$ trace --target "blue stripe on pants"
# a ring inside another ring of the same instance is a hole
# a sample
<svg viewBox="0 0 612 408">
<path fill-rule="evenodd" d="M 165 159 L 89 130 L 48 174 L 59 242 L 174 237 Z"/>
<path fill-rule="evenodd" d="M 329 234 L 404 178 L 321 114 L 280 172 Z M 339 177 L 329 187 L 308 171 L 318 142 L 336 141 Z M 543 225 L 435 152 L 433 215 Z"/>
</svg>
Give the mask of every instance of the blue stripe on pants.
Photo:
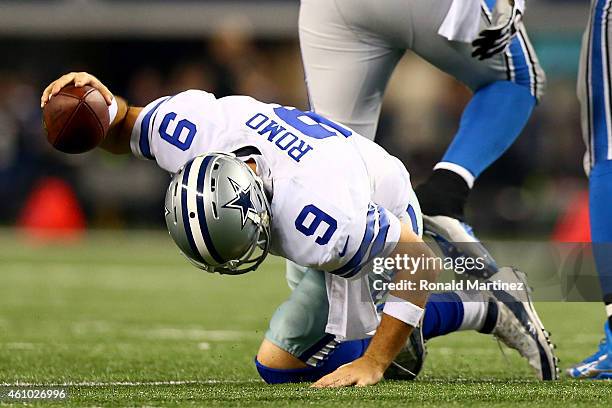
<svg viewBox="0 0 612 408">
<path fill-rule="evenodd" d="M 606 72 L 609 67 L 607 55 L 607 32 L 604 37 L 604 31 L 606 31 L 610 5 L 611 0 L 597 0 L 592 18 L 592 33 L 590 46 L 591 50 L 590 70 L 591 98 L 588 102 L 591 106 L 592 124 L 593 150 L 591 153 L 595 162 L 608 159 L 608 140 L 609 126 L 607 112 L 609 105 L 606 99 L 606 94 L 609 90 L 608 79 Z M 605 51 L 602 47 L 606 47 Z"/>
</svg>

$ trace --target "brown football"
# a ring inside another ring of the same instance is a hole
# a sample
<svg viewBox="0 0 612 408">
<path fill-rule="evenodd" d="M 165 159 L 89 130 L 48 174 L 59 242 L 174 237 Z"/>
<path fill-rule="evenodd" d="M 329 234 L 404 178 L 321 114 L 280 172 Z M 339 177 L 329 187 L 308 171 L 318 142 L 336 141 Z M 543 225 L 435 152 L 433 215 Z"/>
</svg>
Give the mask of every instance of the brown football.
<svg viewBox="0 0 612 408">
<path fill-rule="evenodd" d="M 72 154 L 83 153 L 93 149 L 102 142 L 109 128 L 109 114 L 108 107 L 101 93 L 91 86 L 77 87 L 70 85 L 61 89 L 57 95 L 53 96 L 43 109 L 43 118 L 48 140 L 57 150 Z"/>
</svg>

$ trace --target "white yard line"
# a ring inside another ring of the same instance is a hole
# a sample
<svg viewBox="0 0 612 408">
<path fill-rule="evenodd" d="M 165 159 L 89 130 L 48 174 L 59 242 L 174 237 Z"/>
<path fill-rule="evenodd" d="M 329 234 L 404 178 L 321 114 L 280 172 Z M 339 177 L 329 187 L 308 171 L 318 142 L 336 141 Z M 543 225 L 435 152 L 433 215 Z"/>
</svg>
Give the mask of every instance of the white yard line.
<svg viewBox="0 0 612 408">
<path fill-rule="evenodd" d="M 76 262 L 64 261 L 46 260 L 43 262 L 15 261 L 1 262 L 0 266 L 3 272 L 21 272 L 25 269 L 29 269 L 38 271 L 43 270 L 46 272 L 75 272 L 90 271 L 94 269 L 98 270 L 102 269 L 106 272 L 122 272 L 129 267 L 131 271 L 136 270 L 167 269 L 175 269 L 184 267 L 188 269 L 183 263 L 170 263 L 166 264 L 141 262 L 143 263 L 125 263 L 113 261 L 100 261 L 94 258 L 90 261 Z"/>
<path fill-rule="evenodd" d="M 128 258 L 123 262 L 115 257 L 105 256 L 93 255 L 90 257 L 84 257 L 78 260 L 51 258 L 46 258 L 43 256 L 35 260 L 19 259 L 14 259 L 6 258 L 0 261 L 0 266 L 2 270 L 30 268 L 40 269 L 42 264 L 46 270 L 50 268 L 66 268 L 70 269 L 97 268 L 139 268 L 154 269 L 183 268 L 189 270 L 193 268 L 181 257 L 177 257 L 176 260 L 142 258 Z M 265 265 L 277 267 L 284 266 L 285 260 L 278 257 L 271 257 L 266 261 Z"/>
<path fill-rule="evenodd" d="M 84 321 L 72 323 L 72 332 L 76 334 L 82 335 L 95 333 L 99 334 L 112 333 L 116 333 L 138 338 L 169 340 L 217 341 L 231 341 L 255 339 L 261 338 L 263 334 L 259 332 L 243 330 L 211 330 L 198 327 L 188 327 L 184 328 L 168 327 L 136 328 L 107 321 L 98 320 L 94 321 Z"/>
<path fill-rule="evenodd" d="M 128 387 L 143 386 L 162 386 L 185 385 L 200 385 L 223 384 L 259 383 L 264 384 L 262 380 L 251 379 L 243 380 L 213 380 L 181 380 L 159 381 L 150 381 L 136 382 L 128 381 L 104 382 L 90 381 L 74 382 L 52 383 L 33 383 L 25 382 L 5 383 L 7 382 L 0 383 L 0 386 L 5 387 L 99 387 L 124 386 Z"/>
<path fill-rule="evenodd" d="M 173 328 L 158 328 L 160 329 L 144 330 L 140 331 L 136 330 L 128 332 L 149 338 L 175 340 L 197 340 L 220 341 L 233 341 L 263 337 L 261 333 L 256 333 L 252 331 L 224 330 L 185 329 Z"/>
</svg>

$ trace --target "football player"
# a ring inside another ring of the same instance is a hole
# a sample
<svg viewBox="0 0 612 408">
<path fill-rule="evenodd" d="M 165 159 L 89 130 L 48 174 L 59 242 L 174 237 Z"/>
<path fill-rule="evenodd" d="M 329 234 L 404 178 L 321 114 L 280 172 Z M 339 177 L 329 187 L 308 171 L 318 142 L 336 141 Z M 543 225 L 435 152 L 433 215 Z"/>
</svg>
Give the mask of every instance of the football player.
<svg viewBox="0 0 612 408">
<path fill-rule="evenodd" d="M 424 214 L 425 230 L 437 239 L 460 243 L 472 243 L 463 247 L 466 253 L 490 257 L 474 236 L 470 227 L 464 223 L 464 207 L 469 193 L 477 177 L 510 147 L 524 127 L 544 89 L 545 77 L 521 20 L 524 9 L 524 0 L 330 0 L 301 0 L 299 20 L 299 35 L 311 110 L 345 124 L 369 139 L 374 139 L 384 93 L 389 79 L 401 57 L 410 50 L 441 70 L 453 76 L 471 89 L 474 95 L 463 113 L 457 132 L 440 162 L 436 164 L 429 179 L 415 189 Z M 484 276 L 496 272 L 495 262 L 490 258 Z"/>
<path fill-rule="evenodd" d="M 91 85 L 100 91 L 108 101 L 111 125 L 102 147 L 114 153 L 133 153 L 138 157 L 156 161 L 160 167 L 174 174 L 166 195 L 165 216 L 170 234 L 185 256 L 198 267 L 214 273 L 237 274 L 256 269 L 268 252 L 279 255 L 307 268 L 298 281 L 292 281 L 293 294 L 275 313 L 256 358 L 257 371 L 267 383 L 314 381 L 316 387 L 328 387 L 376 384 L 386 375 L 413 378 L 420 368 L 423 352 L 420 330 L 412 330 L 422 322 L 423 337 L 429 338 L 455 331 L 470 329 L 492 334 L 523 355 L 541 379 L 556 379 L 556 361 L 545 331 L 528 297 L 523 300 L 504 291 L 504 299 L 489 293 L 445 293 L 432 295 L 427 303 L 427 289 L 397 288 L 388 292 L 378 311 L 374 305 L 380 294 L 370 281 L 434 282 L 438 269 L 426 264 L 412 270 L 399 266 L 388 279 L 363 268 L 375 257 L 431 258 L 434 254 L 421 239 L 422 225 L 419 206 L 404 165 L 377 145 L 344 126 L 319 115 L 276 104 L 263 103 L 246 96 L 231 96 L 218 99 L 206 91 L 192 90 L 155 100 L 144 107 L 130 107 L 88 73 L 70 73 L 51 83 L 42 94 L 41 106 L 68 84 Z M 523 281 L 523 276 L 508 268 L 506 280 Z"/>
<path fill-rule="evenodd" d="M 610 86 L 612 79 L 610 75 L 611 65 L 610 59 L 612 23 L 611 4 L 611 0 L 592 0 L 588 26 L 583 38 L 578 85 L 578 95 L 582 110 L 582 128 L 587 151 L 584 157 L 584 166 L 589 178 L 589 193 L 590 217 L 592 245 L 601 285 L 607 318 L 604 327 L 604 337 L 595 353 L 569 369 L 568 373 L 572 378 L 612 379 L 612 215 L 612 134 L 611 95 Z"/>
</svg>

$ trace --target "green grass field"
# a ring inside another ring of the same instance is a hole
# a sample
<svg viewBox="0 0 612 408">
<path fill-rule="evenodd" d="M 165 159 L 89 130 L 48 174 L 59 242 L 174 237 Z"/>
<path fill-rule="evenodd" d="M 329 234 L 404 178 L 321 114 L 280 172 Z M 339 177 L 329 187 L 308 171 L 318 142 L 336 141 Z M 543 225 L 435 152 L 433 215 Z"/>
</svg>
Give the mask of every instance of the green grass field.
<svg viewBox="0 0 612 408">
<path fill-rule="evenodd" d="M 474 333 L 455 334 L 430 341 L 426 368 L 417 382 L 387 382 L 363 389 L 312 390 L 305 384 L 269 387 L 259 380 L 252 361 L 272 313 L 289 292 L 284 279 L 284 263 L 279 259 L 271 259 L 258 271 L 238 278 L 209 275 L 193 268 L 179 256 L 166 233 L 96 233 L 79 244 L 55 246 L 33 246 L 6 231 L 0 234 L 0 381 L 3 385 L 24 384 L 49 385 L 66 384 L 70 395 L 67 401 L 40 404 L 82 406 L 263 406 L 300 405 L 323 406 L 439 406 L 458 405 L 481 406 L 612 406 L 612 383 L 578 382 L 565 379 L 554 383 L 536 382 L 525 362 L 511 350 L 500 351 L 497 343 L 488 336 Z M 545 303 L 537 305 L 542 318 L 553 335 L 563 367 L 592 351 L 600 338 L 603 310 L 598 303 Z M 0 405 L 12 403 L 5 399 Z"/>
</svg>

